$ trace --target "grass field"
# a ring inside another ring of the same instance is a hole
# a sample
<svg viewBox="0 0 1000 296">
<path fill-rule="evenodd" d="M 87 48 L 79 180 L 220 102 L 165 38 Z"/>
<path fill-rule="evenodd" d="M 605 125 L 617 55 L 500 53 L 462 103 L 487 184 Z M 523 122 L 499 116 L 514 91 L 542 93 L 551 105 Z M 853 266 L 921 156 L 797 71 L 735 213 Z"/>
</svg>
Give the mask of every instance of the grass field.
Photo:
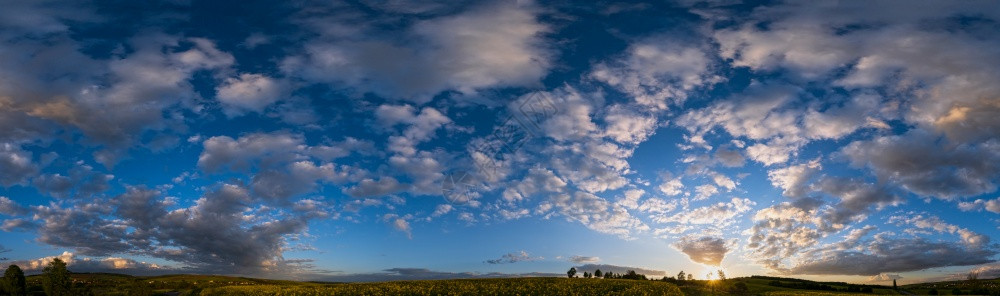
<svg viewBox="0 0 1000 296">
<path fill-rule="evenodd" d="M 705 281 L 701 280 L 673 282 L 617 279 L 519 278 L 470 279 L 381 282 L 369 283 L 326 283 L 260 279 L 240 277 L 208 275 L 133 276 L 117 274 L 95 273 L 73 273 L 71 277 L 74 283 L 74 295 L 143 296 L 150 295 L 191 296 L 198 295 L 304 295 L 504 295 L 754 295 L 780 296 L 793 295 L 819 296 L 870 295 L 902 295 L 901 291 L 917 295 L 928 295 L 933 288 L 939 295 L 991 295 L 1000 291 L 1000 280 L 955 281 L 902 285 L 898 291 L 886 286 L 852 284 L 836 282 L 816 282 L 791 278 L 755 277 L 732 278 L 725 281 Z M 29 295 L 43 295 L 40 276 L 28 276 Z M 870 293 L 845 292 L 850 286 L 872 288 Z M 809 285 L 823 289 L 803 289 L 801 285 Z"/>
<path fill-rule="evenodd" d="M 505 279 L 481 279 L 391 282 L 338 284 L 321 286 L 280 286 L 276 285 L 256 286 L 235 286 L 204 289 L 200 295 L 218 296 L 243 295 L 251 296 L 262 295 L 300 295 L 304 296 L 319 295 L 684 295 L 675 285 L 663 282 L 608 279 L 529 278 L 509 278 Z"/>
</svg>

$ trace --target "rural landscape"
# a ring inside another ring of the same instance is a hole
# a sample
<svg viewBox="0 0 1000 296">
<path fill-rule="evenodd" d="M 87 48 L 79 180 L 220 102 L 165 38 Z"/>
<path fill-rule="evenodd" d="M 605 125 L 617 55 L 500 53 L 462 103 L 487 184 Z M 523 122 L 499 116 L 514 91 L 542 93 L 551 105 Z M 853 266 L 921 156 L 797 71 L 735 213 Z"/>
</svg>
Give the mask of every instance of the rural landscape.
<svg viewBox="0 0 1000 296">
<path fill-rule="evenodd" d="M 0 270 L 0 296 L 202 295 L 1000 295 L 1000 0 L 75 0 L 0 0 Z"/>
<path fill-rule="evenodd" d="M 820 282 L 791 278 L 760 276 L 728 278 L 722 270 L 718 271 L 708 280 L 699 280 L 681 271 L 675 276 L 667 276 L 657 279 L 630 271 L 622 274 L 603 273 L 599 270 L 578 270 L 574 267 L 568 270 L 565 278 L 545 277 L 431 280 L 358 283 L 303 282 L 283 280 L 271 280 L 241 277 L 204 275 L 133 276 L 108 273 L 70 273 L 61 260 L 55 260 L 42 274 L 25 277 L 17 266 L 8 267 L 2 282 L 1 295 L 21 296 L 28 295 L 101 295 L 144 296 L 162 295 L 169 296 L 193 295 L 246 296 L 267 295 L 303 296 L 324 295 L 596 295 L 769 295 L 776 296 L 801 295 L 1000 295 L 1000 279 L 979 279 L 977 274 L 969 274 L 966 280 L 934 282 L 896 286 L 853 284 L 841 282 Z"/>
</svg>

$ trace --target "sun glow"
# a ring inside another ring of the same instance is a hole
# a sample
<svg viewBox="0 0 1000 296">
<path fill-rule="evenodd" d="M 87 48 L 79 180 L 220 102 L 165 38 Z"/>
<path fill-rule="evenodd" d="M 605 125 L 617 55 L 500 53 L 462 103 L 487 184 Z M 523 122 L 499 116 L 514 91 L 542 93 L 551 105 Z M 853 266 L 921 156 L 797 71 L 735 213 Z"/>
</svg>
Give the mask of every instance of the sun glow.
<svg viewBox="0 0 1000 296">
<path fill-rule="evenodd" d="M 726 270 L 723 268 L 715 266 L 706 266 L 701 272 L 700 274 L 695 274 L 696 278 L 706 280 L 713 281 L 721 279 L 719 274 L 720 270 L 723 274 L 726 274 Z"/>
</svg>

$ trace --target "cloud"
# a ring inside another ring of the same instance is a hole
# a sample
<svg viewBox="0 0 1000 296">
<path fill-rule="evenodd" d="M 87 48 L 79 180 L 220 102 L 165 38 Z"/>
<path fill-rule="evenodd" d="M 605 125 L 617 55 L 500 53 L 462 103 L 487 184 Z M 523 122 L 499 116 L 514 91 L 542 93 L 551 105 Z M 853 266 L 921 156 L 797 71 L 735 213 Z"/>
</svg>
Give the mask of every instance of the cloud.
<svg viewBox="0 0 1000 296">
<path fill-rule="evenodd" d="M 889 222 L 896 222 L 911 225 L 920 229 L 931 229 L 937 232 L 942 233 L 958 234 L 965 245 L 974 248 L 981 248 L 986 247 L 990 241 L 989 237 L 958 226 L 953 224 L 948 223 L 935 216 L 926 217 L 918 214 L 919 215 L 895 216 L 890 217 Z"/>
<path fill-rule="evenodd" d="M 18 260 L 7 262 L 7 264 L 17 265 L 28 274 L 39 274 L 52 261 L 56 258 L 58 258 L 66 263 L 68 268 L 71 272 L 81 273 L 117 273 L 133 275 L 153 275 L 182 272 L 180 270 L 168 267 L 150 263 L 142 262 L 131 259 L 116 257 L 108 257 L 100 258 L 80 256 L 70 252 L 63 252 L 61 255 L 44 257 L 31 260 Z"/>
<path fill-rule="evenodd" d="M 607 115 L 605 115 L 604 120 L 607 124 L 604 129 L 604 133 L 609 137 L 620 143 L 627 144 L 638 144 L 643 142 L 654 133 L 657 126 L 657 121 L 655 117 L 641 114 L 622 105 L 609 106 Z"/>
<path fill-rule="evenodd" d="M 243 73 L 236 77 L 228 78 L 216 88 L 216 98 L 224 105 L 224 113 L 228 116 L 233 117 L 241 115 L 246 112 L 261 112 L 268 106 L 281 99 L 284 94 L 282 82 L 273 78 L 258 74 Z"/>
<path fill-rule="evenodd" d="M 692 209 L 669 215 L 665 212 L 658 215 L 650 216 L 653 220 L 659 223 L 677 223 L 682 225 L 697 224 L 708 225 L 721 228 L 732 223 L 734 218 L 741 214 L 749 211 L 756 203 L 748 199 L 733 198 L 726 202 L 720 202 L 702 207 Z"/>
<path fill-rule="evenodd" d="M 219 50 L 214 42 L 201 38 L 185 38 L 158 33 L 154 30 L 135 38 L 120 40 L 120 44 L 131 49 L 108 58 L 94 58 L 81 52 L 85 46 L 67 35 L 69 31 L 58 30 L 52 34 L 37 38 L 16 38 L 10 49 L 25 54 L 3 55 L 0 59 L 6 66 L 2 75 L 10 80 L 0 87 L 0 113 L 5 124 L 17 132 L 0 135 L 4 142 L 49 139 L 62 132 L 83 134 L 85 143 L 99 144 L 103 149 L 97 152 L 97 161 L 108 167 L 114 166 L 126 149 L 145 141 L 144 146 L 160 150 L 175 134 L 187 131 L 183 112 L 200 110 L 198 95 L 190 82 L 196 73 L 212 73 L 228 69 L 234 62 L 233 56 Z M 53 18 L 68 23 L 74 18 Z M 95 25 L 90 19 L 77 24 Z"/>
<path fill-rule="evenodd" d="M 578 191 L 572 194 L 553 194 L 549 199 L 539 205 L 539 209 L 554 208 L 556 212 L 570 220 L 579 222 L 591 229 L 603 233 L 614 234 L 622 238 L 629 239 L 634 233 L 646 231 L 650 228 L 640 220 L 632 216 L 624 207 L 611 203 L 604 199 L 590 193 Z"/>
<path fill-rule="evenodd" d="M 666 109 L 672 105 L 679 105 L 687 99 L 689 91 L 708 83 L 719 81 L 719 77 L 712 75 L 710 71 L 713 66 L 713 62 L 704 49 L 697 46 L 686 46 L 680 44 L 692 44 L 687 42 L 668 42 L 676 36 L 651 36 L 646 39 L 631 44 L 622 56 L 608 62 L 595 65 L 590 77 L 614 87 L 627 94 L 639 105 L 655 109 Z"/>
<path fill-rule="evenodd" d="M 818 254 L 812 254 L 787 271 L 791 274 L 829 275 L 853 275 L 874 276 L 884 273 L 890 273 L 914 271 L 940 267 L 961 266 L 990 263 L 995 261 L 992 257 L 998 253 L 994 250 L 988 249 L 970 249 L 943 242 L 930 242 L 919 238 L 915 239 L 895 239 L 881 238 L 877 236 L 865 251 L 850 250 L 826 252 Z"/>
<path fill-rule="evenodd" d="M 997 191 L 997 181 L 1000 176 L 1000 156 L 998 144 L 993 142 L 955 146 L 944 144 L 938 136 L 921 130 L 915 130 L 902 135 L 881 137 L 868 141 L 856 141 L 843 148 L 842 152 L 850 161 L 854 167 L 869 167 L 881 178 L 892 181 L 917 194 L 948 200 Z"/>
<path fill-rule="evenodd" d="M 18 216 L 28 211 L 27 209 L 16 202 L 4 196 L 0 196 L 0 214 L 10 216 Z"/>
<path fill-rule="evenodd" d="M 522 251 L 514 253 L 509 253 L 505 254 L 500 257 L 495 259 L 490 259 L 483 262 L 491 264 L 502 264 L 522 262 L 527 262 L 541 260 L 545 258 L 541 257 L 533 257 L 527 252 L 522 250 Z"/>
<path fill-rule="evenodd" d="M 600 258 L 595 256 L 581 256 L 575 255 L 567 259 L 571 262 L 579 264 L 591 264 L 596 263 L 600 261 Z"/>
<path fill-rule="evenodd" d="M 32 183 L 39 192 L 59 198 L 65 198 L 71 195 L 77 197 L 84 197 L 103 192 L 109 189 L 109 181 L 113 180 L 115 176 L 94 171 L 94 168 L 86 164 L 78 163 L 69 171 L 69 177 L 58 174 L 46 174 L 40 175 L 32 179 Z"/>
<path fill-rule="evenodd" d="M 205 173 L 218 173 L 225 169 L 236 172 L 251 173 L 250 187 L 255 195 L 267 199 L 280 202 L 313 191 L 318 182 L 340 184 L 352 181 L 360 181 L 368 172 L 345 165 L 338 166 L 328 161 L 343 157 L 369 147 L 370 143 L 350 138 L 327 145 L 306 145 L 303 135 L 280 132 L 247 134 L 236 139 L 226 136 L 211 137 L 203 142 L 203 150 L 198 159 L 198 165 Z"/>
<path fill-rule="evenodd" d="M 675 196 L 683 193 L 682 188 L 683 190 L 684 186 L 680 178 L 671 178 L 664 181 L 658 188 L 660 192 L 669 196 Z"/>
<path fill-rule="evenodd" d="M 971 202 L 959 202 L 959 208 L 963 211 L 979 211 L 983 209 L 990 212 L 995 213 L 1000 213 L 1000 199 L 987 200 L 977 199 Z"/>
<path fill-rule="evenodd" d="M 862 180 L 831 177 L 826 177 L 813 184 L 815 190 L 820 191 L 839 198 L 840 202 L 834 205 L 824 213 L 824 223 L 830 223 L 822 227 L 832 227 L 832 229 L 842 229 L 845 225 L 864 219 L 873 207 L 878 210 L 888 206 L 893 206 L 901 203 L 902 199 L 889 191 L 883 186 L 869 184 Z"/>
<path fill-rule="evenodd" d="M 236 185 L 222 184 L 195 201 L 191 206 L 177 208 L 172 200 L 163 197 L 160 191 L 131 187 L 124 193 L 106 200 L 96 200 L 90 203 L 77 202 L 68 208 L 56 205 L 32 207 L 33 219 L 37 221 L 38 241 L 49 245 L 71 248 L 83 255 L 104 257 L 113 254 L 129 254 L 160 258 L 184 264 L 189 269 L 197 272 L 255 274 L 266 271 L 284 270 L 288 271 L 304 269 L 302 262 L 284 260 L 281 253 L 292 244 L 286 238 L 305 232 L 308 219 L 316 215 L 292 215 L 261 207 L 252 207 L 248 189 Z"/>
<path fill-rule="evenodd" d="M 410 215 L 401 216 L 394 214 L 385 214 L 382 218 L 385 222 L 389 223 L 395 230 L 406 234 L 407 238 L 412 239 L 412 230 L 410 224 L 408 220 L 413 217 Z"/>
<path fill-rule="evenodd" d="M 782 188 L 785 196 L 796 198 L 804 197 L 808 190 L 808 182 L 810 178 L 819 172 L 822 168 L 818 160 L 814 160 L 807 163 L 792 165 L 784 168 L 769 170 L 768 177 L 774 187 Z"/>
<path fill-rule="evenodd" d="M 898 274 L 889 274 L 883 273 L 869 277 L 868 281 L 875 282 L 880 282 L 893 281 L 899 279 L 903 279 L 901 278 L 903 277 Z"/>
<path fill-rule="evenodd" d="M 28 178 L 35 175 L 38 170 L 37 166 L 32 162 L 33 154 L 23 150 L 18 146 L 6 143 L 0 143 L 0 185 L 7 187 L 14 185 L 26 183 Z"/>
<path fill-rule="evenodd" d="M 370 197 L 379 197 L 398 192 L 406 188 L 405 184 L 400 184 L 394 177 L 383 177 L 378 180 L 368 179 L 361 180 L 357 185 L 344 189 L 344 192 L 355 198 Z"/>
<path fill-rule="evenodd" d="M 739 150 L 731 149 L 724 147 L 718 147 L 714 155 L 715 159 L 721 164 L 726 167 L 740 167 L 744 166 L 746 158 L 741 154 Z"/>
<path fill-rule="evenodd" d="M 728 245 L 727 241 L 721 238 L 707 236 L 698 238 L 686 236 L 672 244 L 673 247 L 686 254 L 693 261 L 699 263 L 716 266 L 720 266 L 722 261 L 726 254 L 730 251 Z"/>
<path fill-rule="evenodd" d="M 512 3 L 497 3 L 472 7 L 458 14 L 415 20 L 397 36 L 366 30 L 365 23 L 373 20 L 360 20 L 361 23 L 343 24 L 343 28 L 358 28 L 345 30 L 327 30 L 335 24 L 351 21 L 347 17 L 308 19 L 304 21 L 324 36 L 306 43 L 302 54 L 285 59 L 280 66 L 286 74 L 319 83 L 332 83 L 363 92 L 369 92 L 388 97 L 408 99 L 419 102 L 426 102 L 439 92 L 452 90 L 465 94 L 475 94 L 479 89 L 532 85 L 547 74 L 550 67 L 551 49 L 545 44 L 543 35 L 550 30 L 547 25 L 540 23 L 531 5 L 516 5 Z M 412 40 L 410 44 L 400 44 L 397 38 Z"/>
</svg>

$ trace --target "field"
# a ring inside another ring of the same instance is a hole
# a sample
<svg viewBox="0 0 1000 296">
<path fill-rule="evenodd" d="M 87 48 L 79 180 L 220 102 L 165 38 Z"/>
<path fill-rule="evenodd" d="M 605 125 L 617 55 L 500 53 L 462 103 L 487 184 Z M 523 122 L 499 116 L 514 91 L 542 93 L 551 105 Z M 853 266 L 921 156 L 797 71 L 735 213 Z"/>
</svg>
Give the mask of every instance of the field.
<svg viewBox="0 0 1000 296">
<path fill-rule="evenodd" d="M 927 295 L 936 292 L 940 295 L 982 295 L 996 294 L 1000 287 L 998 280 L 958 281 L 915 284 L 901 286 L 898 291 L 888 286 L 855 284 L 836 282 L 818 282 L 789 278 L 763 277 L 759 276 L 729 279 L 724 281 L 679 281 L 675 282 L 617 279 L 519 278 L 469 279 L 381 282 L 369 283 L 334 283 L 306 282 L 209 275 L 132 276 L 117 274 L 91 273 L 76 273 L 71 275 L 74 283 L 74 295 L 142 296 L 151 295 L 183 296 L 190 295 L 248 295 L 433 295 L 696 295 L 755 295 L 778 296 L 803 295 L 814 296 L 879 295 Z M 28 276 L 29 295 L 43 295 L 40 276 Z"/>
<path fill-rule="evenodd" d="M 390 282 L 382 283 L 364 283 L 338 284 L 323 286 L 233 286 L 207 289 L 202 291 L 200 295 L 220 296 L 239 295 L 373 295 L 683 295 L 675 285 L 663 282 L 610 279 L 527 278 L 511 278 L 509 279 L 480 279 Z"/>
</svg>

